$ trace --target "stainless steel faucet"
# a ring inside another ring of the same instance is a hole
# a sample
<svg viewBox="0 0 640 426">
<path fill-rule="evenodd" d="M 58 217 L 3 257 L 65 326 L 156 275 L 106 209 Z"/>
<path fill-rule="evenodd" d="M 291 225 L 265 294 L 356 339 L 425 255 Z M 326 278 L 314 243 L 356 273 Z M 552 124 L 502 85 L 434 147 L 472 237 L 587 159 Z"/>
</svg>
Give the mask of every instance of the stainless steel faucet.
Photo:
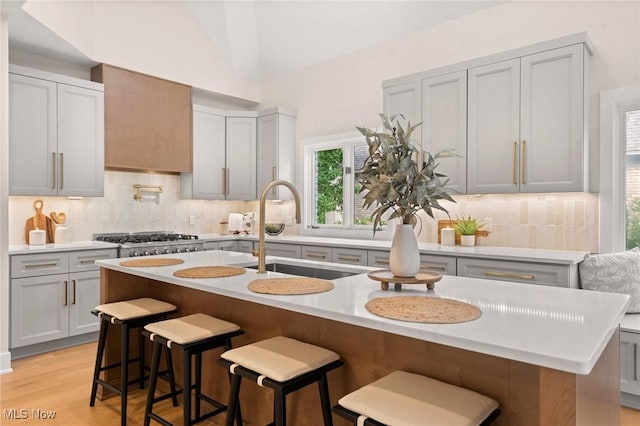
<svg viewBox="0 0 640 426">
<path fill-rule="evenodd" d="M 265 252 L 265 221 L 266 200 L 269 193 L 273 188 L 280 185 L 289 188 L 294 198 L 296 213 L 295 212 L 296 223 L 301 224 L 300 202 L 299 195 L 293 184 L 284 180 L 275 180 L 266 185 L 263 190 L 260 198 L 259 215 L 259 242 L 257 250 L 252 253 L 258 257 L 258 273 L 265 273 L 266 269 Z"/>
</svg>

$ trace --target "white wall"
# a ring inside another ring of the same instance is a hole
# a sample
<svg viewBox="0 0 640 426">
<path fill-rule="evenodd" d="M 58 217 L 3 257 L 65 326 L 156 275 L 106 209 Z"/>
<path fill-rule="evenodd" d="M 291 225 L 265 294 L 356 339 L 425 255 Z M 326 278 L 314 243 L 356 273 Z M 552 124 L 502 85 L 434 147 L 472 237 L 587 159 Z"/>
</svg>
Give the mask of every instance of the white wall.
<svg viewBox="0 0 640 426">
<path fill-rule="evenodd" d="M 8 184 L 9 180 L 8 165 L 8 90 L 8 28 L 6 16 L 2 14 L 2 6 L 0 2 L 0 324 L 4 325 L 0 327 L 0 374 L 11 371 L 11 360 L 9 350 L 9 262 L 7 247 L 9 237 L 7 216 L 8 208 Z"/>
</svg>

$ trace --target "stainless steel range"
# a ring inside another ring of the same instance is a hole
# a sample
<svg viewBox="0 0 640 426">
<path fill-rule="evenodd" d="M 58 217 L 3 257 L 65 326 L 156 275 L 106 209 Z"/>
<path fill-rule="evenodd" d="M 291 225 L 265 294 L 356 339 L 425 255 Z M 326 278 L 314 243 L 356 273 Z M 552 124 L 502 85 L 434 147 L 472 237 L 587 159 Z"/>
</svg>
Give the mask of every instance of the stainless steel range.
<svg viewBox="0 0 640 426">
<path fill-rule="evenodd" d="M 119 244 L 119 257 L 132 257 L 176 253 L 192 252 L 204 250 L 204 243 L 198 240 L 196 235 L 181 234 L 170 232 L 135 232 L 133 233 L 115 233 L 95 234 L 93 237 L 94 240 L 114 243 Z"/>
</svg>

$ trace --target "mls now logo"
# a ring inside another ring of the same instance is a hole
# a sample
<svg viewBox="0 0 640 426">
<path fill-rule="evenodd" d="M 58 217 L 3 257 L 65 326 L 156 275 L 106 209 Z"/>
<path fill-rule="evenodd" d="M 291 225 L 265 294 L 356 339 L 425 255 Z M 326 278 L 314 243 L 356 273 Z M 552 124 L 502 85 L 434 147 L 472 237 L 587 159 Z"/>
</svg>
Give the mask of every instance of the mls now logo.
<svg viewBox="0 0 640 426">
<path fill-rule="evenodd" d="M 14 409 L 3 409 L 3 416 L 5 420 L 22 420 L 31 418 L 35 419 L 48 420 L 53 420 L 56 416 L 56 411 L 51 411 L 36 409 L 29 410 L 24 408 L 20 409 L 12 408 Z"/>
</svg>

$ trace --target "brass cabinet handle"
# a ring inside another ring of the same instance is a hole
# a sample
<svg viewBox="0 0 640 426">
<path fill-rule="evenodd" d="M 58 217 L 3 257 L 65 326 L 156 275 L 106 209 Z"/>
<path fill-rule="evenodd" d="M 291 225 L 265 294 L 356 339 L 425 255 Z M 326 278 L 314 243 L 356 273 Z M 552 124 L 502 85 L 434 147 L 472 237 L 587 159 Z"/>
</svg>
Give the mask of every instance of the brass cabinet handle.
<svg viewBox="0 0 640 426">
<path fill-rule="evenodd" d="M 54 262 L 50 263 L 32 264 L 28 264 L 24 266 L 26 270 L 31 269 L 36 269 L 45 268 L 54 267 L 58 266 L 58 263 Z"/>
<path fill-rule="evenodd" d="M 319 259 L 324 259 L 326 258 L 326 254 L 308 252 L 306 253 L 306 257 L 310 258 Z"/>
<path fill-rule="evenodd" d="M 72 280 L 73 290 L 73 299 L 72 304 L 76 304 L 76 279 Z"/>
<path fill-rule="evenodd" d="M 59 153 L 60 163 L 59 170 L 60 168 L 60 184 L 59 189 L 63 189 L 64 181 L 64 166 L 63 153 Z"/>
<path fill-rule="evenodd" d="M 502 272 L 486 271 L 483 273 L 487 276 L 491 276 L 505 278 L 510 278 L 526 280 L 534 280 L 535 276 L 531 274 L 522 274 L 508 273 Z"/>
<path fill-rule="evenodd" d="M 65 289 L 64 306 L 67 306 L 68 304 L 68 281 L 65 280 L 64 283 Z"/>
<path fill-rule="evenodd" d="M 95 264 L 95 260 L 97 259 L 91 259 L 87 260 L 80 260 L 80 264 L 83 265 L 91 265 Z"/>
<path fill-rule="evenodd" d="M 229 195 L 230 193 L 230 189 L 229 191 L 230 185 L 230 168 L 226 168 L 225 188 L 225 195 Z"/>
<path fill-rule="evenodd" d="M 517 183 L 517 173 L 516 169 L 517 155 L 517 141 L 514 141 L 513 150 L 513 162 L 512 166 L 513 174 L 513 184 L 516 185 Z"/>
<path fill-rule="evenodd" d="M 521 178 L 521 182 L 522 184 L 526 184 L 525 175 L 525 147 L 526 141 L 522 139 L 521 152 L 521 156 L 520 154 L 521 162 L 520 160 Z"/>
<path fill-rule="evenodd" d="M 52 153 L 52 188 L 50 189 L 54 190 L 56 189 L 56 185 L 57 179 L 56 180 L 57 170 L 56 153 Z"/>
<path fill-rule="evenodd" d="M 433 270 L 444 271 L 447 269 L 443 266 L 435 265 L 424 264 L 420 264 L 420 270 Z"/>
<path fill-rule="evenodd" d="M 338 255 L 338 259 L 340 260 L 349 261 L 359 262 L 360 258 L 361 257 L 355 256 L 348 256 Z"/>
<path fill-rule="evenodd" d="M 277 168 L 278 167 L 274 166 L 272 168 L 272 181 L 275 181 L 277 178 Z M 275 188 L 272 188 L 272 195 L 274 198 L 277 197 L 277 187 L 273 187 Z"/>
<path fill-rule="evenodd" d="M 634 360 L 633 361 L 634 371 L 633 373 L 634 377 L 634 381 L 636 381 L 638 380 L 637 369 L 637 365 L 638 361 L 637 356 L 637 349 L 638 345 L 637 343 L 633 343 L 633 356 Z"/>
<path fill-rule="evenodd" d="M 223 167 L 222 170 L 222 180 L 223 184 L 222 185 L 222 189 L 223 195 L 226 195 L 226 190 L 227 186 L 226 182 L 227 178 L 226 172 L 226 168 Z"/>
<path fill-rule="evenodd" d="M 377 259 L 376 259 L 374 263 L 376 264 L 383 265 L 388 265 L 390 264 L 389 260 L 381 259 L 383 260 Z"/>
</svg>

